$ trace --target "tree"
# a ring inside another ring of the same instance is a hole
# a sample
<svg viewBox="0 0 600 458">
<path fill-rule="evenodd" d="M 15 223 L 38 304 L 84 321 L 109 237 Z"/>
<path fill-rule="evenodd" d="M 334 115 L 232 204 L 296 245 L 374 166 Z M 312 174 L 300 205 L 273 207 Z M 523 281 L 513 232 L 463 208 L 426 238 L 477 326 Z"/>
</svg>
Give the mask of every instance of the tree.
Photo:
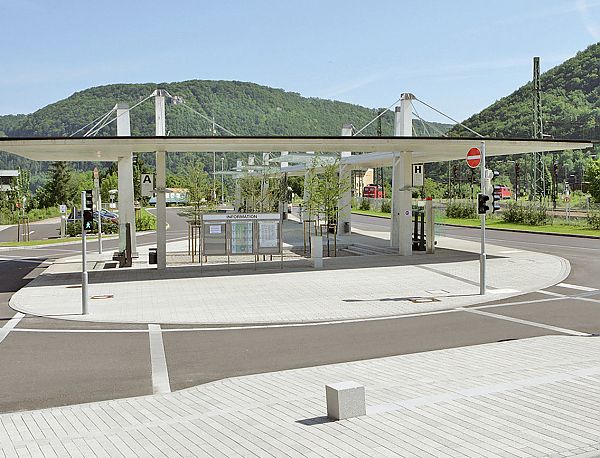
<svg viewBox="0 0 600 458">
<path fill-rule="evenodd" d="M 110 202 L 110 192 L 108 191 L 114 190 L 118 190 L 118 176 L 116 172 L 108 174 L 102 177 L 100 184 L 100 190 L 101 198 L 102 202 Z"/>
<path fill-rule="evenodd" d="M 194 207 L 194 217 L 196 220 L 202 209 L 213 209 L 216 203 L 212 198 L 212 187 L 207 178 L 208 174 L 204 171 L 204 167 L 202 163 L 198 161 L 192 165 L 189 165 L 185 173 L 182 178 L 184 184 L 187 190 L 187 196 L 188 202 Z"/>
<path fill-rule="evenodd" d="M 334 158 L 328 156 L 317 156 L 310 164 L 307 168 L 307 176 L 308 198 L 304 205 L 310 209 L 322 214 L 327 224 L 330 225 L 336 224 L 338 217 L 343 215 L 351 209 L 347 208 L 338 208 L 340 197 L 350 189 L 350 184 L 342 180 L 339 174 L 340 162 L 339 156 Z"/>
<path fill-rule="evenodd" d="M 589 184 L 589 192 L 596 202 L 600 202 L 600 157 L 595 161 L 590 161 L 588 164 L 587 170 L 585 174 L 585 179 Z"/>
<path fill-rule="evenodd" d="M 30 188 L 29 190 L 29 185 L 31 174 L 28 170 L 20 169 L 19 167 L 19 175 L 13 180 L 13 184 L 14 196 L 15 201 L 21 204 L 24 212 L 26 208 L 31 207 L 31 201 L 32 203 Z"/>
<path fill-rule="evenodd" d="M 262 195 L 261 190 L 262 176 L 252 171 L 246 171 L 242 176 L 238 178 L 239 182 L 241 198 L 243 203 L 240 208 L 246 212 L 254 212 L 259 210 L 262 206 Z"/>
<path fill-rule="evenodd" d="M 43 188 L 45 188 L 45 192 L 40 193 L 40 205 L 44 207 L 49 207 L 62 204 L 71 205 L 73 204 L 73 191 L 71 188 L 71 170 L 68 163 L 64 161 L 56 161 L 49 166 L 50 179 Z"/>
</svg>

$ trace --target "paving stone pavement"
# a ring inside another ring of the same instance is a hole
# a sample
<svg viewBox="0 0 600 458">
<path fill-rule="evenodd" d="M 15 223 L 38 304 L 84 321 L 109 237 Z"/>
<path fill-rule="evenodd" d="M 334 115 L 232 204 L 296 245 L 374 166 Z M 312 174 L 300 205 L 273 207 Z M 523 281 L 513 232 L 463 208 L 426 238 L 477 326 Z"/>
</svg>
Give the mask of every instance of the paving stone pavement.
<svg viewBox="0 0 600 458">
<path fill-rule="evenodd" d="M 600 339 L 594 336 L 548 336 L 226 379 L 176 392 L 0 415 L 0 457 L 109 456 L 306 457 L 533 457 L 600 456 Z M 113 305 L 105 298 L 102 307 L 91 305 L 90 317 L 79 316 L 81 289 L 74 288 L 79 280 L 77 258 L 59 262 L 12 298 L 10 306 L 27 313 L 50 314 L 72 319 L 152 323 L 251 324 L 360 319 L 454 308 L 543 288 L 561 281 L 569 274 L 569 264 L 561 258 L 488 245 L 489 294 L 478 296 L 478 244 L 441 238 L 434 258 L 420 253 L 410 258 L 363 256 L 326 260 L 325 269 L 316 271 L 295 258 L 283 272 L 269 264 L 254 272 L 253 266 L 240 266 L 232 275 L 218 265 L 199 273 L 198 267 L 179 267 L 161 273 L 142 263 L 130 270 L 91 271 L 91 295 L 114 294 Z M 326 417 L 325 384 L 352 381 L 365 385 L 367 415 L 335 422 Z M 385 247 L 384 234 L 357 233 L 355 238 L 340 241 Z M 434 298 L 440 302 L 410 302 Z M 146 301 L 145 307 L 138 307 L 140 296 Z M 169 249 L 184 251 L 182 243 Z"/>
<path fill-rule="evenodd" d="M 0 457 L 51 456 L 89 457 L 117 456 L 298 457 L 531 457 L 600 456 L 600 339 L 596 337 L 547 336 L 535 338 L 286 371 L 227 379 L 172 393 L 0 415 Z M 334 422 L 326 418 L 325 384 L 350 380 L 363 384 L 366 390 L 367 415 Z"/>
</svg>

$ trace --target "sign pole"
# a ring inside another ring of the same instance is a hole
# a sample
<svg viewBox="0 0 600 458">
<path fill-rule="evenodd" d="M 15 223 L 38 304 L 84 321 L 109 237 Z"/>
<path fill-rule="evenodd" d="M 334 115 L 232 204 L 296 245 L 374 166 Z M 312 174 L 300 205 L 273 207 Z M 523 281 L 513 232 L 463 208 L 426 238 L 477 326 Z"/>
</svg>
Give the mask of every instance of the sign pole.
<svg viewBox="0 0 600 458">
<path fill-rule="evenodd" d="M 99 178 L 98 169 L 96 166 L 94 169 L 94 185 L 97 196 L 97 200 L 98 222 L 98 236 L 99 254 L 102 254 L 102 233 L 101 216 L 102 218 L 101 211 L 101 198 L 99 186 Z"/>
<path fill-rule="evenodd" d="M 481 215 L 481 242 L 480 265 L 480 295 L 486 295 L 486 259 L 485 236 L 485 213 Z M 482 141 L 480 149 L 481 151 L 481 185 L 480 192 L 483 192 L 485 177 L 485 141 Z"/>
<path fill-rule="evenodd" d="M 88 275 L 86 265 L 87 260 L 86 257 L 86 231 L 84 225 L 83 217 L 83 213 L 86 207 L 86 191 L 81 191 L 81 219 L 82 241 L 82 315 L 86 315 L 88 312 Z"/>
</svg>

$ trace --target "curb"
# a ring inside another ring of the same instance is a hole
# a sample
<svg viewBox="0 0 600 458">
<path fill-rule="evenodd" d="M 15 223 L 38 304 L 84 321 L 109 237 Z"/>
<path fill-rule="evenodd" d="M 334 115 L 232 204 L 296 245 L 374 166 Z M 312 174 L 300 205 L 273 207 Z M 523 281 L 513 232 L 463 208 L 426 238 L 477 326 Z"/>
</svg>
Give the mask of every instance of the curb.
<svg viewBox="0 0 600 458">
<path fill-rule="evenodd" d="M 519 229 L 495 228 L 486 226 L 486 230 L 490 230 L 512 232 L 518 232 L 534 234 L 552 235 L 556 236 L 575 237 L 593 239 L 600 239 L 600 236 L 580 234 L 574 234 L 555 232 L 535 231 L 531 230 Z M 459 227 L 477 229 L 481 228 L 478 226 L 473 226 L 456 224 L 444 223 L 436 223 L 436 224 L 448 226 L 453 227 Z M 391 219 L 391 217 L 384 216 L 378 215 L 373 215 L 358 213 L 352 213 L 356 215 L 366 216 L 384 219 Z"/>
</svg>

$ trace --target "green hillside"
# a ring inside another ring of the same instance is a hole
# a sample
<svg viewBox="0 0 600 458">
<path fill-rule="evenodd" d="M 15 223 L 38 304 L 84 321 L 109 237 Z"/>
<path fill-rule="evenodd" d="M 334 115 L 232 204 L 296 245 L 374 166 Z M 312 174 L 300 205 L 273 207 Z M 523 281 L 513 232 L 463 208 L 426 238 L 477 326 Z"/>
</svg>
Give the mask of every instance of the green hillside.
<svg viewBox="0 0 600 458">
<path fill-rule="evenodd" d="M 541 75 L 543 132 L 555 138 L 572 139 L 584 139 L 599 140 L 600 133 L 600 43 L 591 46 L 565 62 Z M 533 134 L 533 110 L 532 93 L 533 83 L 529 82 L 511 94 L 464 121 L 465 125 L 485 136 L 504 138 L 531 138 Z M 454 126 L 449 135 L 472 136 L 467 130 L 459 126 Z"/>
<path fill-rule="evenodd" d="M 132 107 L 149 96 L 157 88 L 164 88 L 173 96 L 181 97 L 187 106 L 209 118 L 237 135 L 257 136 L 266 135 L 295 135 L 299 136 L 322 135 L 340 135 L 342 124 L 352 124 L 359 130 L 377 115 L 377 110 L 341 102 L 314 98 L 306 98 L 295 93 L 254 84 L 234 81 L 207 81 L 193 80 L 178 83 L 117 84 L 87 89 L 28 115 L 18 115 L 0 116 L 0 136 L 18 137 L 69 136 L 109 111 L 118 103 L 127 103 Z M 181 104 L 166 103 L 166 127 L 168 134 L 176 136 L 200 136 L 212 134 L 212 124 Z M 155 129 L 153 99 L 149 99 L 131 111 L 131 132 L 133 136 L 154 135 Z M 25 168 L 32 172 L 34 182 L 39 174 L 48 167 L 47 163 L 31 161 L 0 151 L 0 169 Z M 180 155 L 167 157 L 167 166 L 170 173 L 176 173 L 181 165 L 188 162 L 189 155 Z M 382 117 L 381 130 L 382 135 L 393 135 L 393 112 L 388 112 Z M 98 136 L 117 135 L 114 123 L 99 131 Z M 364 135 L 378 135 L 378 125 L 377 121 L 364 131 Z M 73 166 L 81 170 L 91 170 L 97 163 L 78 163 Z M 144 162 L 153 165 L 154 159 L 151 154 L 143 155 Z M 423 135 L 423 129 L 419 123 L 415 123 L 415 135 Z M 451 125 L 433 123 L 442 131 L 446 131 Z M 217 129 L 215 135 L 230 135 Z M 82 137 L 85 130 L 76 134 Z M 205 163 L 213 161 L 206 158 Z"/>
</svg>

